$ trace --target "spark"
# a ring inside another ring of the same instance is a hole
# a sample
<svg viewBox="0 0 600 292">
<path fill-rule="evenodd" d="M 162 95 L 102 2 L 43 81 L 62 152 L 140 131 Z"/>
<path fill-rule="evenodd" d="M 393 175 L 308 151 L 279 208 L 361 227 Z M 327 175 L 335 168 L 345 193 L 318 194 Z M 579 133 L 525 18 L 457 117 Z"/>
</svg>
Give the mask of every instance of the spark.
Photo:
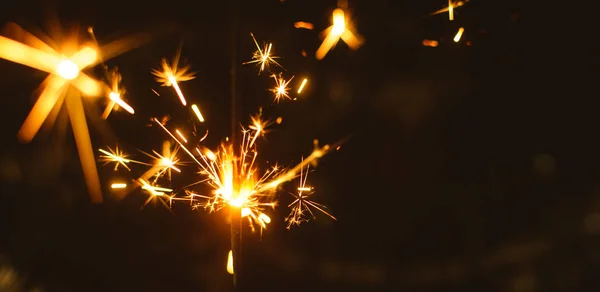
<svg viewBox="0 0 600 292">
<path fill-rule="evenodd" d="M 205 121 L 203 116 L 200 111 L 197 105 L 195 104 L 194 103 L 191 107 L 192 109 L 199 121 L 203 123 Z"/>
<path fill-rule="evenodd" d="M 349 48 L 356 50 L 363 44 L 364 40 L 353 32 L 352 25 L 343 8 L 337 8 L 333 11 L 332 18 L 332 25 L 322 32 L 321 35 L 325 36 L 322 43 L 316 52 L 316 59 L 320 60 L 324 58 L 325 56 L 337 43 L 341 39 L 347 44 Z"/>
<path fill-rule="evenodd" d="M 456 42 L 459 42 L 464 31 L 464 28 L 462 27 L 460 27 L 453 39 L 455 43 Z"/>
<path fill-rule="evenodd" d="M 165 58 L 161 59 L 161 64 L 162 70 L 153 69 L 152 72 L 156 77 L 157 82 L 161 83 L 161 86 L 171 86 L 176 92 L 182 104 L 186 107 L 187 102 L 179 86 L 180 82 L 188 81 L 194 79 L 195 77 L 193 73 L 189 72 L 190 66 L 188 65 L 179 68 L 179 63 L 180 53 L 178 52 L 170 65 Z"/>
<path fill-rule="evenodd" d="M 117 105 L 124 109 L 131 114 L 135 113 L 134 109 L 121 98 L 125 93 L 125 91 L 120 85 L 122 78 L 116 68 L 112 69 L 114 70 L 107 71 L 107 78 L 110 84 L 106 91 L 108 92 L 109 101 L 102 116 L 103 119 L 107 119 L 111 112 L 115 107 Z"/>
<path fill-rule="evenodd" d="M 259 66 L 259 74 L 266 69 L 272 64 L 276 65 L 280 67 L 282 66 L 274 59 L 280 58 L 279 57 L 272 55 L 272 43 L 266 44 L 262 50 L 252 32 L 251 36 L 257 48 L 257 49 L 253 54 L 252 60 L 242 64 L 246 64 L 257 63 Z"/>
<path fill-rule="evenodd" d="M 282 98 L 291 99 L 289 95 L 288 90 L 291 88 L 287 87 L 294 77 L 292 77 L 288 80 L 287 81 L 280 75 L 282 74 L 276 75 L 274 74 L 270 77 L 274 78 L 276 84 L 274 88 L 269 91 L 271 91 L 275 94 L 274 101 L 279 102 Z"/>
<path fill-rule="evenodd" d="M 300 22 L 295 22 L 294 25 L 295 28 L 299 28 L 311 30 L 314 28 L 313 24 L 308 22 L 298 21 Z"/>
<path fill-rule="evenodd" d="M 112 185 L 111 183 L 111 188 L 114 189 L 123 189 L 127 187 L 127 184 L 123 183 L 113 183 Z"/>
<path fill-rule="evenodd" d="M 336 221 L 337 219 L 327 211 L 325 206 L 309 199 L 309 197 L 313 192 L 313 188 L 306 186 L 306 183 L 309 170 L 309 166 L 307 165 L 305 170 L 301 169 L 299 177 L 299 185 L 297 189 L 297 193 L 291 193 L 295 199 L 295 200 L 287 206 L 291 207 L 291 211 L 285 220 L 287 223 L 287 229 L 290 229 L 294 225 L 299 225 L 303 222 L 308 222 L 310 217 L 315 218 L 315 215 L 311 208 L 319 211 Z"/>
<path fill-rule="evenodd" d="M 300 86 L 297 91 L 298 94 L 300 94 L 304 88 L 308 80 L 307 78 L 304 78 Z"/>
<path fill-rule="evenodd" d="M 103 155 L 100 156 L 101 161 L 104 162 L 104 165 L 114 162 L 115 164 L 114 171 L 118 170 L 119 165 L 121 165 L 130 171 L 131 169 L 127 166 L 129 165 L 126 164 L 131 162 L 131 160 L 127 159 L 126 156 L 117 146 L 114 150 L 109 147 L 107 147 L 108 151 L 103 149 L 99 149 L 99 150 Z"/>
<path fill-rule="evenodd" d="M 452 0 L 448 0 L 448 6 L 449 20 L 452 21 L 454 20 L 454 6 L 452 2 Z"/>
</svg>

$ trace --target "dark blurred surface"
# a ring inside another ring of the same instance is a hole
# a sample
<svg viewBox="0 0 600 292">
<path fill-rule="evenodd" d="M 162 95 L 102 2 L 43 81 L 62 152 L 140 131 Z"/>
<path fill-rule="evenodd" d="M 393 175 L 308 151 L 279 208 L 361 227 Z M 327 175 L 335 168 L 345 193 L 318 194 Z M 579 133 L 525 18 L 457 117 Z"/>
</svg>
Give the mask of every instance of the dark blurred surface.
<svg viewBox="0 0 600 292">
<path fill-rule="evenodd" d="M 262 237 L 244 228 L 244 288 L 249 291 L 451 291 L 597 291 L 600 287 L 600 144 L 597 138 L 597 89 L 600 45 L 594 40 L 597 24 L 590 8 L 516 1 L 473 1 L 456 10 L 456 21 L 449 22 L 446 14 L 428 17 L 429 13 L 445 6 L 445 1 L 349 1 L 358 30 L 367 40 L 364 46 L 354 53 L 341 43 L 320 62 L 311 57 L 319 44 L 318 33 L 327 26 L 336 1 L 244 1 L 239 19 L 238 60 L 250 59 L 254 46 L 248 32 L 254 32 L 259 41 L 272 41 L 288 75 L 309 76 L 306 94 L 294 102 L 271 103 L 270 80 L 251 65 L 240 66 L 238 76 L 242 102 L 242 121 L 264 104 L 266 116 L 285 118 L 263 142 L 262 157 L 289 165 L 311 152 L 314 137 L 326 144 L 354 134 L 340 150 L 323 158 L 308 180 L 317 190 L 315 199 L 329 206 L 339 221 L 322 216 L 289 231 L 282 220 L 288 211 L 282 203 Z M 158 205 L 141 208 L 146 195 L 136 192 L 119 201 L 107 194 L 103 205 L 89 204 L 73 139 L 59 140 L 50 131 L 39 135 L 30 145 L 19 145 L 15 135 L 36 97 L 34 92 L 46 73 L 2 60 L 0 64 L 1 115 L 0 204 L 0 291 L 182 291 L 230 291 L 232 279 L 224 270 L 230 235 L 225 214 L 193 211 L 185 204 L 175 205 L 172 212 Z M 110 66 L 119 66 L 135 116 L 115 112 L 104 127 L 91 128 L 95 148 L 118 143 L 128 150 L 158 148 L 163 138 L 158 129 L 144 127 L 150 117 L 167 114 L 186 121 L 174 95 L 154 82 L 150 69 L 158 66 L 161 57 L 172 57 L 180 44 L 197 78 L 181 85 L 189 98 L 200 102 L 210 127 L 213 146 L 229 132 L 230 9 L 228 1 L 114 2 L 110 1 L 45 3 L 22 1 L 1 9 L 2 22 L 14 21 L 27 29 L 41 26 L 53 11 L 63 20 L 93 26 L 100 42 L 116 35 L 174 27 L 174 32 L 106 62 Z M 107 167 L 99 169 L 103 186 L 117 175 Z M 313 22 L 314 31 L 293 28 L 294 21 Z M 462 42 L 454 44 L 451 40 L 459 26 L 466 27 Z M 422 39 L 440 40 L 438 48 L 423 47 Z M 166 93 L 157 98 L 150 89 Z"/>
</svg>

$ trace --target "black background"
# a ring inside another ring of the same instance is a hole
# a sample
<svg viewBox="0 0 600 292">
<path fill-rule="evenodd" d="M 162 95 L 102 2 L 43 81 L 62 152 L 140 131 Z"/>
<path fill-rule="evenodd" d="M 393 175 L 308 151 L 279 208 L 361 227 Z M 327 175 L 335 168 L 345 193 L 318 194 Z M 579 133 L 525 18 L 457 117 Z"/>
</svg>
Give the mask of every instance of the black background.
<svg viewBox="0 0 600 292">
<path fill-rule="evenodd" d="M 273 81 L 250 65 L 239 66 L 237 77 L 242 106 L 239 117 L 243 122 L 262 105 L 267 117 L 283 116 L 283 122 L 260 142 L 262 159 L 291 165 L 312 151 L 314 137 L 326 144 L 353 135 L 339 150 L 323 158 L 308 180 L 316 189 L 315 200 L 328 205 L 337 222 L 317 213 L 317 219 L 289 231 L 285 229 L 286 195 L 282 193 L 282 205 L 271 215 L 273 221 L 261 236 L 244 229 L 243 287 L 250 291 L 338 290 L 355 291 L 593 291 L 599 288 L 600 246 L 599 147 L 597 129 L 598 35 L 592 7 L 575 7 L 581 3 L 543 4 L 521 1 L 473 1 L 456 10 L 455 21 L 449 22 L 446 15 L 427 16 L 447 4 L 443 1 L 350 1 L 354 22 L 367 43 L 356 52 L 341 43 L 320 62 L 312 57 L 320 41 L 317 34 L 327 26 L 336 1 L 241 1 L 236 56 L 240 63 L 250 59 L 255 46 L 248 33 L 253 32 L 259 41 L 272 41 L 287 76 L 309 77 L 308 88 L 298 100 L 274 104 L 268 89 Z M 190 210 L 186 204 L 175 205 L 171 211 L 159 205 L 142 207 L 146 195 L 138 192 L 118 201 L 107 191 L 104 205 L 89 204 L 73 139 L 57 139 L 53 132 L 41 132 L 31 144 L 19 145 L 15 135 L 36 97 L 35 90 L 47 73 L 0 60 L 1 142 L 0 246 L 4 271 L 13 270 L 25 292 L 37 287 L 44 291 L 226 291 L 231 289 L 231 276 L 224 271 L 230 236 L 225 214 Z M 180 85 L 189 99 L 200 104 L 211 132 L 207 144 L 213 146 L 230 134 L 231 3 L 216 1 L 117 2 L 109 1 L 57 3 L 21 1 L 2 8 L 2 22 L 15 22 L 27 29 L 48 27 L 44 21 L 57 14 L 62 22 L 93 26 L 100 42 L 136 32 L 154 34 L 152 41 L 108 61 L 107 66 L 118 66 L 136 116 L 114 112 L 105 124 L 88 117 L 95 148 L 117 144 L 144 160 L 134 149 L 155 150 L 166 137 L 155 127 L 145 127 L 150 117 L 171 114 L 173 126 L 189 119 L 170 88 L 158 86 L 149 71 L 159 66 L 160 57 L 172 57 L 180 45 L 197 78 Z M 126 172 L 114 173 L 110 167 L 99 168 L 103 186 Z M 295 29 L 294 21 L 312 22 L 315 30 Z M 466 30 L 460 43 L 450 40 L 461 25 Z M 440 40 L 438 48 L 423 47 L 422 39 Z M 195 169 L 177 178 L 189 182 Z"/>
</svg>

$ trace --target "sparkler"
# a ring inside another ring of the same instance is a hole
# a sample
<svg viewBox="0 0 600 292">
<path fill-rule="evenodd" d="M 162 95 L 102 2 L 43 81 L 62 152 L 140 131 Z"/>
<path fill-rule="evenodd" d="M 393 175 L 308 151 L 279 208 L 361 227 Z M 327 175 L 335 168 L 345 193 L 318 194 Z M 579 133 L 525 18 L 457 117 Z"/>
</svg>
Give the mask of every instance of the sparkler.
<svg viewBox="0 0 600 292">
<path fill-rule="evenodd" d="M 345 10 L 346 5 L 345 1 L 340 1 L 337 8 L 333 11 L 332 20 L 332 25 L 326 29 L 320 34 L 325 37 L 321 45 L 315 53 L 316 59 L 320 60 L 324 58 L 325 56 L 337 43 L 341 39 L 353 50 L 358 49 L 363 44 L 364 40 L 353 32 L 352 24 Z"/>
</svg>

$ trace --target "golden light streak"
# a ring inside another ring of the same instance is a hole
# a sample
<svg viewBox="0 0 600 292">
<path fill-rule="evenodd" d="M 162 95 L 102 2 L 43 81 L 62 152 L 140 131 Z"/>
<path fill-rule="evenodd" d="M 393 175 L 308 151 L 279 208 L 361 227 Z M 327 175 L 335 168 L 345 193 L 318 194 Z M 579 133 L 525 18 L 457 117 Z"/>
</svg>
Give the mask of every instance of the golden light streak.
<svg viewBox="0 0 600 292">
<path fill-rule="evenodd" d="M 185 143 L 187 143 L 187 140 L 183 134 L 177 129 L 175 131 L 184 142 Z"/>
<path fill-rule="evenodd" d="M 195 104 L 194 103 L 191 107 L 192 109 L 199 121 L 203 123 L 205 121 L 203 116 L 200 111 L 197 105 Z"/>
<path fill-rule="evenodd" d="M 127 184 L 125 183 L 113 183 L 112 185 L 111 183 L 111 188 L 114 189 L 123 189 L 127 187 Z"/>
<path fill-rule="evenodd" d="M 304 78 L 300 86 L 297 91 L 298 94 L 300 94 L 304 88 L 308 80 L 307 78 Z"/>
<path fill-rule="evenodd" d="M 459 42 L 464 31 L 464 28 L 462 27 L 460 27 L 458 31 L 454 37 L 454 39 L 453 37 L 454 42 Z"/>
<path fill-rule="evenodd" d="M 234 274 L 233 256 L 232 250 L 230 250 L 228 254 L 228 258 L 226 268 L 227 272 L 232 275 Z"/>
<path fill-rule="evenodd" d="M 321 45 L 318 49 L 315 54 L 316 59 L 320 60 L 324 58 L 325 56 L 337 43 L 341 38 L 348 46 L 348 47 L 354 50 L 358 49 L 364 42 L 361 37 L 353 33 L 352 24 L 342 8 L 337 8 L 333 11 L 332 18 L 332 25 L 321 33 L 326 36 L 325 37 Z"/>
<path fill-rule="evenodd" d="M 134 109 L 126 103 L 120 98 L 120 94 L 119 94 L 115 92 L 111 92 L 109 95 L 109 98 L 114 102 L 131 114 L 134 114 Z"/>
<path fill-rule="evenodd" d="M 179 64 L 180 52 L 178 52 L 170 65 L 165 58 L 161 59 L 161 64 L 162 70 L 153 69 L 152 72 L 156 77 L 157 82 L 161 83 L 161 86 L 171 86 L 176 92 L 182 104 L 186 107 L 187 103 L 186 100 L 178 84 L 179 82 L 188 81 L 194 79 L 195 77 L 193 73 L 189 72 L 190 66 L 188 65 L 179 68 Z"/>
<path fill-rule="evenodd" d="M 264 49 L 261 49 L 252 32 L 251 36 L 257 48 L 257 49 L 253 54 L 252 60 L 242 64 L 246 64 L 257 63 L 259 66 L 259 74 L 266 69 L 268 69 L 271 64 L 278 65 L 276 66 L 282 67 L 279 63 L 274 60 L 279 57 L 272 55 L 272 43 L 266 44 L 265 45 Z"/>
<path fill-rule="evenodd" d="M 289 95 L 288 91 L 290 88 L 288 87 L 289 83 L 293 80 L 294 76 L 293 75 L 290 79 L 286 81 L 281 75 L 282 74 L 276 75 L 274 74 L 270 77 L 274 78 L 276 84 L 274 88 L 269 91 L 271 91 L 275 94 L 274 101 L 279 102 L 282 98 L 291 99 Z"/>
<path fill-rule="evenodd" d="M 464 0 L 460 1 L 460 0 L 455 2 L 449 1 L 449 2 L 448 6 L 439 10 L 435 11 L 429 15 L 431 15 L 431 16 L 444 13 L 447 12 L 449 13 L 449 18 L 452 18 L 449 20 L 453 20 L 454 18 L 454 11 L 456 8 L 464 6 L 465 4 L 469 2 L 469 0 Z M 452 10 L 452 12 L 449 11 Z"/>
<path fill-rule="evenodd" d="M 298 21 L 300 22 L 295 22 L 294 25 L 295 28 L 301 28 L 311 30 L 314 28 L 313 24 L 308 22 Z"/>
</svg>

